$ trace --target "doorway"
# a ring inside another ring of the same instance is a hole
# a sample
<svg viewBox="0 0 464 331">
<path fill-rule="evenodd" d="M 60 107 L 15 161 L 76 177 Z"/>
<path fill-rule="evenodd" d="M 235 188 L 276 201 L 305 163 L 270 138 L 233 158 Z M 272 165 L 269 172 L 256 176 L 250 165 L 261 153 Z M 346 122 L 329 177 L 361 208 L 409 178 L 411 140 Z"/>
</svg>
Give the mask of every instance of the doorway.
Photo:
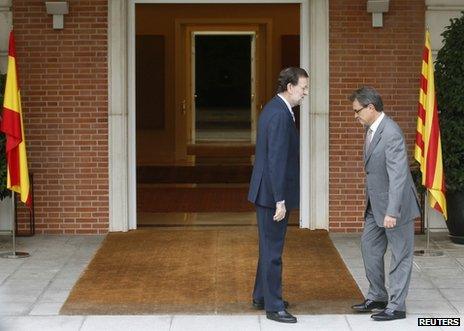
<svg viewBox="0 0 464 331">
<path fill-rule="evenodd" d="M 204 31 L 193 32 L 192 63 L 193 107 L 192 142 L 252 142 L 252 115 L 254 111 L 255 73 L 255 32 L 242 32 L 226 31 L 217 33 Z"/>
<path fill-rule="evenodd" d="M 177 20 L 176 33 L 176 102 L 183 111 L 176 113 L 175 129 L 177 134 L 175 148 L 177 164 L 194 166 L 202 163 L 215 164 L 250 164 L 254 150 L 256 131 L 256 121 L 260 109 L 265 101 L 272 93 L 270 81 L 272 76 L 271 64 L 272 42 L 267 36 L 271 34 L 271 21 L 267 19 L 255 19 L 249 23 L 244 23 L 242 19 L 217 20 L 213 18 L 199 20 L 187 19 Z"/>
<path fill-rule="evenodd" d="M 204 23 L 204 18 L 227 12 L 229 17 L 237 19 L 238 15 L 242 17 L 239 21 L 246 23 L 262 21 L 273 15 L 271 11 L 276 8 L 278 13 L 272 20 L 271 31 L 277 28 L 283 29 L 283 34 L 287 33 L 289 24 L 280 24 L 279 20 L 284 20 L 288 23 L 294 23 L 301 28 L 302 34 L 300 41 L 301 45 L 300 65 L 310 69 L 309 58 L 313 58 L 310 71 L 317 73 L 311 77 L 320 77 L 316 82 L 312 81 L 312 86 L 316 86 L 316 91 L 321 91 L 320 81 L 326 82 L 327 65 L 326 58 L 322 55 L 327 54 L 328 43 L 323 43 L 327 40 L 326 25 L 322 24 L 327 21 L 327 2 L 310 2 L 305 0 L 295 1 L 296 7 L 301 13 L 295 17 L 301 17 L 301 22 L 296 19 L 288 19 L 289 14 L 293 11 L 292 4 L 264 4 L 264 1 L 256 1 L 252 3 L 231 5 L 221 1 L 217 2 L 209 1 L 207 5 L 190 3 L 186 4 L 158 4 L 169 1 L 151 1 L 157 5 L 150 5 L 147 1 L 141 4 L 136 0 L 131 0 L 126 14 L 122 7 L 112 6 L 113 14 L 111 14 L 110 21 L 116 24 L 118 17 L 127 17 L 129 23 L 127 27 L 129 42 L 127 57 L 129 66 L 125 78 L 120 82 L 129 82 L 127 94 L 121 93 L 121 99 L 128 100 L 128 117 L 114 117 L 114 122 L 128 122 L 129 128 L 128 143 L 129 166 L 127 174 L 123 171 L 118 171 L 123 177 L 112 176 L 112 186 L 119 187 L 119 183 L 124 183 L 128 179 L 126 190 L 122 187 L 123 197 L 130 196 L 128 205 L 124 203 L 120 204 L 121 208 L 114 210 L 118 196 L 111 195 L 111 207 L 116 218 L 112 218 L 111 226 L 113 230 L 124 228 L 127 221 L 129 228 L 135 228 L 136 212 L 135 208 L 136 204 L 135 193 L 136 173 L 139 164 L 158 164 L 161 159 L 172 160 L 178 160 L 176 155 L 169 154 L 163 155 L 157 155 L 146 153 L 146 149 L 157 151 L 160 146 L 159 139 L 140 139 L 138 131 L 136 140 L 135 121 L 135 78 L 134 74 L 135 62 L 135 40 L 134 36 L 140 34 L 149 34 L 165 36 L 165 56 L 167 70 L 177 69 L 174 58 L 168 56 L 173 47 L 173 39 L 174 33 L 167 31 L 179 23 L 187 21 L 199 24 Z M 182 92 L 176 85 L 165 89 L 166 97 L 165 127 L 169 128 L 179 123 L 178 118 L 179 114 L 186 116 L 188 105 L 187 95 L 184 94 L 185 104 L 179 104 L 177 94 Z M 280 62 L 280 50 L 268 52 L 270 56 L 263 71 L 270 76 L 264 78 L 263 83 L 273 84 Z M 309 104 L 314 105 L 323 105 L 325 94 L 318 94 L 311 97 L 303 107 L 307 110 L 302 112 L 302 132 L 311 132 L 318 133 L 314 130 L 308 131 L 310 114 L 307 112 Z M 162 15 L 158 24 L 153 24 L 154 20 L 139 16 L 139 10 L 141 6 L 155 13 L 165 12 L 169 15 Z M 308 147 L 309 135 L 303 134 L 302 139 L 302 169 L 309 169 Z M 308 199 L 309 192 L 307 172 L 304 172 L 302 178 L 302 200 L 311 202 L 309 206 L 313 204 L 313 199 Z M 120 50 L 124 45 L 118 48 L 119 43 L 113 44 L 110 53 L 114 63 L 119 63 Z M 314 50 L 319 50 L 315 54 L 309 53 L 309 25 L 310 21 L 312 30 L 316 31 L 315 38 L 311 40 L 311 46 L 322 45 L 325 47 L 313 47 Z M 273 86 L 267 86 L 256 107 L 259 111 L 260 105 L 272 95 Z M 166 71 L 166 84 L 186 82 L 185 78 L 181 82 L 176 74 Z M 120 31 L 127 31 L 124 27 L 118 30 L 116 25 L 112 25 L 112 33 L 122 38 L 114 40 L 123 42 L 124 38 Z M 178 13 L 186 13 L 173 24 L 164 24 L 168 17 L 176 15 Z M 267 40 L 275 47 L 280 48 L 281 36 L 276 36 Z M 111 65 L 112 72 L 124 74 L 124 66 Z M 118 99 L 112 98 L 110 109 L 119 109 Z M 178 136 L 176 131 L 171 140 L 177 144 L 183 138 Z M 130 221 L 118 210 L 124 208 L 128 208 L 128 214 Z M 206 19 L 210 21 L 214 20 L 218 23 L 228 23 L 229 19 Z M 118 87 L 119 78 L 115 74 L 115 79 L 111 79 L 111 84 Z M 309 223 L 307 207 L 304 218 L 303 226 Z M 114 148 L 121 149 L 128 145 L 111 143 Z M 139 23 L 147 23 L 146 27 L 139 31 Z M 326 208 L 311 209 L 318 210 L 323 214 L 326 212 Z M 327 176 L 313 176 L 324 181 Z M 226 7 L 236 7 L 231 10 L 224 11 Z M 115 134 L 110 140 L 112 141 L 119 136 Z M 317 111 L 325 111 L 325 107 L 323 107 Z M 325 154 L 318 153 L 323 159 Z M 326 217 L 321 217 L 320 220 L 326 220 Z M 314 170 L 326 168 L 318 167 Z M 321 201 L 325 199 L 319 195 Z M 314 174 L 320 171 L 310 172 Z M 322 88 L 323 93 L 327 90 Z M 115 89 L 117 93 L 121 90 Z M 319 187 L 318 183 L 313 184 Z M 175 54 L 179 54 L 176 49 Z"/>
<path fill-rule="evenodd" d="M 256 120 L 262 107 L 275 93 L 275 78 L 283 65 L 298 65 L 299 43 L 288 44 L 288 40 L 299 40 L 298 5 L 259 6 L 260 12 L 263 17 L 246 17 L 249 10 L 258 6 L 238 5 L 217 6 L 217 11 L 209 17 L 204 17 L 204 12 L 212 6 L 188 6 L 190 18 L 176 17 L 180 13 L 173 8 L 187 10 L 184 6 L 156 6 L 141 5 L 137 13 L 137 39 L 142 47 L 136 47 L 137 73 L 137 98 L 144 99 L 140 91 L 144 90 L 147 103 L 136 102 L 136 113 L 138 120 L 137 135 L 146 138 L 138 142 L 138 156 L 137 179 L 137 225 L 147 227 L 209 224 L 226 225 L 255 225 L 254 206 L 247 201 L 248 186 L 251 175 L 256 133 Z M 141 130 L 149 124 L 145 121 L 154 121 L 154 113 L 164 125 L 150 130 Z M 216 14 L 225 10 L 237 13 L 235 18 L 219 19 Z M 169 149 L 175 151 L 174 159 L 154 157 Z M 166 20 L 166 24 L 154 26 L 150 23 L 159 20 Z M 298 224 L 298 213 L 294 213 L 294 224 Z M 288 16 L 293 17 L 292 24 L 282 25 L 289 20 Z M 287 17 L 280 16 L 283 9 L 287 10 Z M 156 87 L 164 82 L 164 88 Z M 142 65 L 142 59 L 146 59 L 146 64 Z M 149 112 L 152 117 L 144 116 Z M 155 96 L 155 87 L 159 94 Z M 193 17 L 195 12 L 200 17 Z"/>
</svg>

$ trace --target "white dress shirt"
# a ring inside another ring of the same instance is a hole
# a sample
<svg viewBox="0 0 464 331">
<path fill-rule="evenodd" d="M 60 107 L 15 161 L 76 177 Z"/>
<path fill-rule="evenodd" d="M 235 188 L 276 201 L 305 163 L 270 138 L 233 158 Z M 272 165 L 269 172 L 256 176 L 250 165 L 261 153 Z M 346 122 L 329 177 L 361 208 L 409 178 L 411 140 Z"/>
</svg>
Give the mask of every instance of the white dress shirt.
<svg viewBox="0 0 464 331">
<path fill-rule="evenodd" d="M 295 118 L 294 113 L 292 110 L 292 108 L 288 102 L 284 97 L 279 94 L 277 94 L 285 103 L 286 104 L 289 111 L 292 117 L 294 122 L 295 122 Z"/>
<path fill-rule="evenodd" d="M 375 133 L 383 118 L 385 117 L 385 113 L 383 112 L 381 112 L 380 116 L 371 124 L 369 128 L 372 132 L 370 139 L 372 142 L 372 139 Z"/>
</svg>

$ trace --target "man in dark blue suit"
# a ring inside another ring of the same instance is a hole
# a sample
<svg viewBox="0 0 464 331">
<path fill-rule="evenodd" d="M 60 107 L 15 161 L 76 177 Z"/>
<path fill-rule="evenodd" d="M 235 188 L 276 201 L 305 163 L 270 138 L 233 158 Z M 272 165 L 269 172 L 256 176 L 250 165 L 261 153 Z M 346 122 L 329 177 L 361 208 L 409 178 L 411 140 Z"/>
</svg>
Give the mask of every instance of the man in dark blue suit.
<svg viewBox="0 0 464 331">
<path fill-rule="evenodd" d="M 295 119 L 292 108 L 300 104 L 303 99 L 308 93 L 308 74 L 304 69 L 293 67 L 282 70 L 278 78 L 277 95 L 266 104 L 260 116 L 258 125 L 254 166 L 250 184 L 248 200 L 256 205 L 259 239 L 259 258 L 253 296 L 253 306 L 257 309 L 265 309 L 267 318 L 280 322 L 291 323 L 296 323 L 297 319 L 286 310 L 288 303 L 282 299 L 282 254 L 290 209 L 299 208 L 299 138 L 295 123 Z"/>
</svg>

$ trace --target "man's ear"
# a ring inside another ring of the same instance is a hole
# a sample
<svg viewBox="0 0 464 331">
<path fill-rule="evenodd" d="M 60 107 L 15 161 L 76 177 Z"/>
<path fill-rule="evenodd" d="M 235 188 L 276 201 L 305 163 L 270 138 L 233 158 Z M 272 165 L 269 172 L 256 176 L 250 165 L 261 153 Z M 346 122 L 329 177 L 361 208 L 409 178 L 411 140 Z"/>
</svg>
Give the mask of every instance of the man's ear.
<svg viewBox="0 0 464 331">
<path fill-rule="evenodd" d="M 287 91 L 290 92 L 293 90 L 293 85 L 290 83 L 288 83 L 287 86 Z"/>
</svg>

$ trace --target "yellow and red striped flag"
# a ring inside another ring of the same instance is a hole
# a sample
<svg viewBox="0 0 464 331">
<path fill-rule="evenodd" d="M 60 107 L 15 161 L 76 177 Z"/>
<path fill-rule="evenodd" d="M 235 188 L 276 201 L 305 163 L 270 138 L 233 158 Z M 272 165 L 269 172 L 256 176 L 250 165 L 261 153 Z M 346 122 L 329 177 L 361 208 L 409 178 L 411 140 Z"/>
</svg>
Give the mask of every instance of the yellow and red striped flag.
<svg viewBox="0 0 464 331">
<path fill-rule="evenodd" d="M 23 121 L 22 117 L 21 102 L 17 65 L 14 36 L 11 30 L 9 38 L 8 65 L 2 117 L 0 126 L 0 130 L 5 133 L 6 137 L 7 180 L 7 188 L 19 194 L 21 201 L 30 207 L 32 202 L 26 153 L 26 146 Z"/>
<path fill-rule="evenodd" d="M 426 30 L 425 41 L 425 46 L 423 52 L 422 69 L 420 81 L 420 89 L 415 149 L 415 159 L 419 162 L 422 175 L 422 184 L 427 188 L 430 206 L 443 214 L 444 218 L 447 219 L 447 211 L 445 193 L 445 180 L 443 168 L 440 131 L 435 91 L 434 76 L 434 69 L 429 32 Z"/>
</svg>

